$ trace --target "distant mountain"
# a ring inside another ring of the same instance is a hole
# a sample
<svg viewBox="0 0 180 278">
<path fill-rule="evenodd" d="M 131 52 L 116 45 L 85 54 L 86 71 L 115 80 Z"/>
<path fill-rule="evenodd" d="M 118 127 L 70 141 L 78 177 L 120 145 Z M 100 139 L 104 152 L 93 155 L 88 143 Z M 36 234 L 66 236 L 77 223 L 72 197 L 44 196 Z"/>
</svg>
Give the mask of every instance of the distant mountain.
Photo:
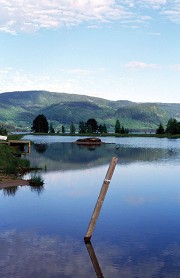
<svg viewBox="0 0 180 278">
<path fill-rule="evenodd" d="M 44 91 L 20 91 L 16 92 L 9 92 L 0 94 L 0 123 L 16 126 L 14 127 L 30 130 L 34 118 L 39 114 L 43 114 L 47 117 L 48 121 L 53 123 L 53 125 L 57 130 L 63 125 L 70 125 L 72 122 L 78 125 L 80 121 L 86 121 L 90 118 L 95 118 L 99 124 L 101 123 L 105 123 L 109 130 L 114 131 L 114 127 L 116 119 L 120 120 L 121 124 L 130 129 L 156 129 L 161 121 L 165 125 L 170 117 L 180 119 L 180 104 L 162 103 L 138 103 L 124 100 L 112 101 L 100 98 L 74 94 L 59 93 Z"/>
</svg>

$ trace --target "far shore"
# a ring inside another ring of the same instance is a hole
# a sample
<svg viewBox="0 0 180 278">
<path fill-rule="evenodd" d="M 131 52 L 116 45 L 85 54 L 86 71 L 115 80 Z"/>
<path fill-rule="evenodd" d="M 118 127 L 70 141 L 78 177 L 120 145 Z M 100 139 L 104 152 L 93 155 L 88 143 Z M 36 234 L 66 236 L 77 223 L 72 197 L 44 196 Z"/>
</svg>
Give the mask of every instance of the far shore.
<svg viewBox="0 0 180 278">
<path fill-rule="evenodd" d="M 20 134 L 16 134 L 10 135 L 8 137 L 9 139 L 13 138 L 14 139 L 20 139 L 27 135 L 31 135 L 36 136 L 40 135 L 45 136 L 60 136 L 64 137 L 68 136 L 77 137 L 75 136 L 82 137 L 118 137 L 116 138 L 125 137 L 148 137 L 163 138 L 174 139 L 178 139 L 180 138 L 180 134 L 173 135 L 169 134 L 164 134 L 146 133 L 135 133 L 123 134 L 109 133 L 105 133 L 99 134 L 101 133 L 86 134 L 88 133 L 81 134 L 77 133 L 73 134 L 69 133 L 28 133 L 24 134 L 22 133 L 18 133 Z"/>
</svg>

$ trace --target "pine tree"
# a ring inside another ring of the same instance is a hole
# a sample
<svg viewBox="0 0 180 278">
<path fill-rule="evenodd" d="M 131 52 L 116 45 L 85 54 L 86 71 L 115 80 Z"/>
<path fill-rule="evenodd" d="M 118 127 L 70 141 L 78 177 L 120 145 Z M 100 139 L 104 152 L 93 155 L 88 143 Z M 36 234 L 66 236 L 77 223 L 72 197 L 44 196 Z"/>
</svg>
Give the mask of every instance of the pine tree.
<svg viewBox="0 0 180 278">
<path fill-rule="evenodd" d="M 170 118 L 167 124 L 166 133 L 174 135 L 172 134 L 178 134 L 178 123 L 176 119 Z"/>
<path fill-rule="evenodd" d="M 165 131 L 163 126 L 161 122 L 159 125 L 159 126 L 156 131 L 156 134 L 165 134 Z"/>
<path fill-rule="evenodd" d="M 121 133 L 121 129 L 120 122 L 117 118 L 115 125 L 115 133 Z"/>
<path fill-rule="evenodd" d="M 65 132 L 65 128 L 63 124 L 62 126 L 62 132 L 64 135 Z"/>
<path fill-rule="evenodd" d="M 76 129 L 73 123 L 71 123 L 70 128 L 70 132 L 71 134 L 75 134 Z"/>
<path fill-rule="evenodd" d="M 50 123 L 50 133 L 55 133 L 55 131 L 53 127 L 53 125 L 54 124 Z"/>
<path fill-rule="evenodd" d="M 107 133 L 107 128 L 105 124 L 103 126 L 103 133 Z"/>
<path fill-rule="evenodd" d="M 79 124 L 79 133 L 81 134 L 86 133 L 86 126 L 84 122 L 82 121 L 80 121 Z"/>
</svg>

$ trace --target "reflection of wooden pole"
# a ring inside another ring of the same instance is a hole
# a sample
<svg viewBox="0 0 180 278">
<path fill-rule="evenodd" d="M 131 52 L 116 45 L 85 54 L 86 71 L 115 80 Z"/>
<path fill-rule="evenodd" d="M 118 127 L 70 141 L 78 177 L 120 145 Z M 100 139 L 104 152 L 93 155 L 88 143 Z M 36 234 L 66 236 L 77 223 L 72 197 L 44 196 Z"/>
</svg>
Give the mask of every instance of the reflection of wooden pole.
<svg viewBox="0 0 180 278">
<path fill-rule="evenodd" d="M 28 154 L 30 154 L 30 150 L 31 144 L 29 140 L 28 145 Z"/>
<path fill-rule="evenodd" d="M 112 176 L 118 159 L 116 157 L 112 157 L 112 159 L 109 166 L 107 173 L 102 186 L 97 202 L 95 207 L 94 210 L 93 214 L 90 221 L 88 229 L 84 238 L 85 242 L 89 242 L 94 230 L 96 222 L 98 218 L 101 208 L 107 192 Z"/>
<path fill-rule="evenodd" d="M 87 249 L 92 262 L 93 266 L 98 278 L 102 278 L 104 277 L 102 272 L 97 258 L 94 250 L 92 245 L 90 241 L 87 244 L 86 242 L 86 247 Z"/>
</svg>

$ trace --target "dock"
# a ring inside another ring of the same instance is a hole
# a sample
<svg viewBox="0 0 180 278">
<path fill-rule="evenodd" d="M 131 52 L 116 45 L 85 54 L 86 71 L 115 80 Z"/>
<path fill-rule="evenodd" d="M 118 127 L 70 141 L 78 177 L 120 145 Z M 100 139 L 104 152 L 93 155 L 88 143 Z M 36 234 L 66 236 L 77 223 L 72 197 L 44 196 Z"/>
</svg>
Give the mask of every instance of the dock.
<svg viewBox="0 0 180 278">
<path fill-rule="evenodd" d="M 12 146 L 16 148 L 22 152 L 22 153 L 26 153 L 30 154 L 30 150 L 31 142 L 27 140 L 9 140 L 5 141 L 0 141 L 1 144 L 6 144 L 10 146 Z"/>
</svg>

